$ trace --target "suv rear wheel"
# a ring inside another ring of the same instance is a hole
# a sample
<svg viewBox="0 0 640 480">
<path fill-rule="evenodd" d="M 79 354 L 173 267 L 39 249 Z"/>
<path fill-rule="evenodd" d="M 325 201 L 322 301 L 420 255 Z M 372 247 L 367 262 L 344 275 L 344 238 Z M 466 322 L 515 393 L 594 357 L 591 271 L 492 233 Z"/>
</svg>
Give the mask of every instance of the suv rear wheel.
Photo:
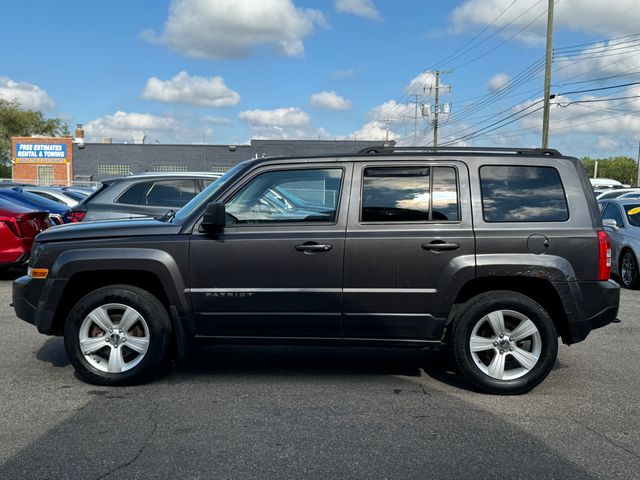
<svg viewBox="0 0 640 480">
<path fill-rule="evenodd" d="M 556 360 L 558 348 L 557 333 L 552 320 L 544 309 L 532 299 L 519 293 L 507 291 L 497 291 L 484 293 L 474 297 L 464 304 L 454 323 L 452 333 L 452 350 L 455 362 L 463 374 L 473 385 L 486 392 L 496 394 L 517 394 L 527 392 L 539 384 L 549 374 Z"/>
<path fill-rule="evenodd" d="M 137 287 L 125 285 L 113 285 L 95 290 L 84 297 L 72 308 L 65 325 L 64 336 L 65 349 L 70 361 L 82 379 L 95 385 L 116 385 L 138 383 L 147 379 L 158 372 L 160 367 L 167 364 L 170 339 L 171 324 L 166 310 L 157 298 L 148 292 Z"/>
</svg>

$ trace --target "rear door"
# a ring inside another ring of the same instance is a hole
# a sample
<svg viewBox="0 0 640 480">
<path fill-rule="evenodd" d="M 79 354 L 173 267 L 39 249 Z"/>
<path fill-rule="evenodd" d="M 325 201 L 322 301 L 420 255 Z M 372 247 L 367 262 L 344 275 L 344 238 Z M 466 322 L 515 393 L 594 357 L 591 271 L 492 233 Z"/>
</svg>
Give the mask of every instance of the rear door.
<svg viewBox="0 0 640 480">
<path fill-rule="evenodd" d="M 346 241 L 345 270 L 343 297 L 343 336 L 349 339 L 391 339 L 424 340 L 440 338 L 457 288 L 474 276 L 474 239 L 471 214 L 468 173 L 465 164 L 454 160 L 433 162 L 402 162 L 396 159 L 392 162 L 361 162 L 354 167 L 354 180 Z"/>
</svg>

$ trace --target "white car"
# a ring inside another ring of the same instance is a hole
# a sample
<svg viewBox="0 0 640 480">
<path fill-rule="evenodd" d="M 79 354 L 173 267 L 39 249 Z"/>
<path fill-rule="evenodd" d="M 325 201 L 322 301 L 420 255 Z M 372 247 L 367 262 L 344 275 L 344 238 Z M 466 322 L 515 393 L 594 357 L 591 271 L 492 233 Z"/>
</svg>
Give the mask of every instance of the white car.
<svg viewBox="0 0 640 480">
<path fill-rule="evenodd" d="M 613 189 L 608 189 L 602 192 L 596 196 L 597 201 L 608 199 L 632 197 L 634 193 L 640 195 L 640 188 L 617 188 Z"/>
<path fill-rule="evenodd" d="M 628 187 L 628 185 L 624 185 L 620 182 L 616 180 L 607 178 L 590 178 L 590 181 L 593 188 L 621 188 Z"/>
<path fill-rule="evenodd" d="M 620 199 L 606 200 L 599 202 L 604 226 L 611 240 L 611 272 L 619 277 L 621 282 L 624 287 L 632 289 L 640 286 L 640 274 L 638 264 L 638 260 L 640 253 L 640 199 L 629 198 L 631 199 Z"/>
<path fill-rule="evenodd" d="M 45 198 L 54 202 L 71 207 L 76 205 L 87 196 L 75 191 L 68 191 L 61 188 L 53 187 L 24 186 L 22 190 Z"/>
</svg>

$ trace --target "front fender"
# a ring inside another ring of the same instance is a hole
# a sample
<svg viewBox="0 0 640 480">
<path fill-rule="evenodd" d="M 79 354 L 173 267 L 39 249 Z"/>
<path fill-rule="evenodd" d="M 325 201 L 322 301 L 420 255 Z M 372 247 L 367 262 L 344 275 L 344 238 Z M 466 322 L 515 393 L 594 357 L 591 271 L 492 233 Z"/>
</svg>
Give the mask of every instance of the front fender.
<svg viewBox="0 0 640 480">
<path fill-rule="evenodd" d="M 50 270 L 50 278 L 57 282 L 62 280 L 65 284 L 74 274 L 94 271 L 133 270 L 149 272 L 153 274 L 160 280 L 169 302 L 177 308 L 181 314 L 187 314 L 189 310 L 189 305 L 184 295 L 185 283 L 179 268 L 174 258 L 165 251 L 155 249 L 137 248 L 121 248 L 115 249 L 100 248 L 96 249 L 81 249 L 64 252 L 59 255 Z M 126 278 L 123 278 L 122 283 L 126 283 Z"/>
</svg>

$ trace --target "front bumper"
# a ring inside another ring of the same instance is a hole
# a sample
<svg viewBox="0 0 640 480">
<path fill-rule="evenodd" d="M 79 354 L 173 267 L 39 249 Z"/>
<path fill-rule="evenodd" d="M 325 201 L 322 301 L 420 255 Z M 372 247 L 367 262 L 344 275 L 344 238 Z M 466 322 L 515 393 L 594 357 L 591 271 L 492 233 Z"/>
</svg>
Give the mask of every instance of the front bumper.
<svg viewBox="0 0 640 480">
<path fill-rule="evenodd" d="M 55 283 L 51 280 L 34 279 L 27 275 L 14 280 L 12 290 L 12 297 L 14 309 L 17 316 L 28 323 L 35 325 L 40 333 L 51 335 L 59 335 L 61 332 L 54 331 L 54 324 L 55 310 L 47 307 L 46 299 L 51 292 L 55 292 Z M 58 299 L 59 295 L 52 298 Z"/>
</svg>

